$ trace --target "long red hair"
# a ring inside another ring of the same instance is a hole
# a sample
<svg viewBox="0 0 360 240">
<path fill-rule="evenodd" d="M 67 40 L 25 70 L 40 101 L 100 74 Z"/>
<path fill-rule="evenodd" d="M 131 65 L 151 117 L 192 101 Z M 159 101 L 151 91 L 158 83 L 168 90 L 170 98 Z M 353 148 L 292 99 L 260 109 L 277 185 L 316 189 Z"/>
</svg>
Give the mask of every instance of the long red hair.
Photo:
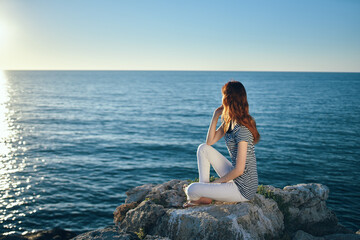
<svg viewBox="0 0 360 240">
<path fill-rule="evenodd" d="M 249 106 L 247 100 L 247 96 L 245 88 L 242 83 L 234 80 L 232 80 L 225 84 L 222 88 L 222 96 L 223 94 L 222 103 L 224 108 L 222 113 L 221 120 L 224 124 L 224 132 L 226 133 L 230 125 L 231 120 L 235 120 L 239 124 L 246 126 L 252 134 L 254 138 L 254 144 L 258 143 L 260 139 L 260 135 L 257 129 L 255 120 L 249 113 Z"/>
</svg>

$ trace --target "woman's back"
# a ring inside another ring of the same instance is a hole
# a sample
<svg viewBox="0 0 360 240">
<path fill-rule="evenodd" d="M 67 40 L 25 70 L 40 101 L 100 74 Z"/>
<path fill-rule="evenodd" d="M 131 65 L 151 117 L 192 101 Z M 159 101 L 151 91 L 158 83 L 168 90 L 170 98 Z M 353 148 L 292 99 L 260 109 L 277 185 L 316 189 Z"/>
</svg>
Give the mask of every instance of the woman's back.
<svg viewBox="0 0 360 240">
<path fill-rule="evenodd" d="M 257 190 L 258 185 L 258 181 L 257 166 L 254 146 L 253 141 L 253 136 L 248 128 L 240 124 L 236 124 L 231 131 L 231 126 L 230 126 L 224 137 L 226 145 L 228 150 L 234 167 L 236 166 L 236 160 L 238 149 L 238 143 L 242 141 L 248 142 L 246 160 L 244 173 L 238 177 L 234 179 L 235 183 L 244 197 L 250 200 L 253 198 Z"/>
</svg>

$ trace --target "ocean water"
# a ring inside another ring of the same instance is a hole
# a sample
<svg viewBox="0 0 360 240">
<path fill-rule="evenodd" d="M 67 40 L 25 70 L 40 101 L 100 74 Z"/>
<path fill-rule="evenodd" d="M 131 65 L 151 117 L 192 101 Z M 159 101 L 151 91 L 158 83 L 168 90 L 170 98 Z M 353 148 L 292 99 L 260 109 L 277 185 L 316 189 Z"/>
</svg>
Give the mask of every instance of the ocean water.
<svg viewBox="0 0 360 240">
<path fill-rule="evenodd" d="M 270 184 L 281 188 L 287 185 L 315 182 L 327 185 L 331 189 L 327 204 L 338 216 L 340 223 L 354 230 L 360 229 L 360 187 L 359 168 L 360 146 L 360 73 L 241 72 L 131 71 L 4 71 L 0 76 L 0 233 L 23 232 L 58 227 L 80 232 L 112 224 L 113 212 L 126 198 L 125 192 L 132 187 L 148 183 L 160 183 L 173 179 L 188 179 L 197 177 L 196 151 L 199 144 L 205 142 L 207 131 L 213 112 L 221 103 L 221 86 L 231 79 L 241 81 L 247 89 L 251 115 L 256 119 L 261 138 L 260 143 L 255 146 L 260 184 Z M 223 138 L 213 146 L 230 159 Z"/>
</svg>

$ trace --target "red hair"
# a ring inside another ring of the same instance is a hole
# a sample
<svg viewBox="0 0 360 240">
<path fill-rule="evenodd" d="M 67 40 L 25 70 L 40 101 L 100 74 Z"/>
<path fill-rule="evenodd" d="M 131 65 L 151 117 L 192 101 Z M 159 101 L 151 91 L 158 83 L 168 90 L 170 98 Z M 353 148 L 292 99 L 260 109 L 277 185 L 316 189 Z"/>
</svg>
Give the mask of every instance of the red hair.
<svg viewBox="0 0 360 240">
<path fill-rule="evenodd" d="M 222 88 L 222 93 L 223 97 L 222 102 L 224 108 L 222 113 L 221 120 L 224 124 L 224 132 L 226 133 L 229 127 L 231 120 L 235 120 L 239 124 L 246 126 L 252 134 L 254 138 L 254 144 L 258 143 L 260 139 L 260 135 L 256 127 L 256 123 L 253 117 L 249 113 L 249 106 L 247 100 L 247 96 L 245 88 L 242 83 L 237 81 L 232 80 L 224 84 Z"/>
</svg>

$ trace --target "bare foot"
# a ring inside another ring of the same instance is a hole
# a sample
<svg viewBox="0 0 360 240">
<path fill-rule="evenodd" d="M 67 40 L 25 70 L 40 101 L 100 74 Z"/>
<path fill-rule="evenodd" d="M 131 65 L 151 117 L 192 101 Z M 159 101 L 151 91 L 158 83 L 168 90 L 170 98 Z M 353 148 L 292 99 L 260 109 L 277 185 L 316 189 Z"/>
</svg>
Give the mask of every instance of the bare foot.
<svg viewBox="0 0 360 240">
<path fill-rule="evenodd" d="M 212 203 L 212 199 L 204 197 L 202 197 L 198 200 L 196 201 L 199 201 L 200 204 L 211 204 Z"/>
<path fill-rule="evenodd" d="M 183 204 L 183 208 L 186 208 L 201 205 L 192 201 L 188 201 Z"/>
<path fill-rule="evenodd" d="M 193 201 L 188 201 L 183 204 L 183 207 L 186 208 L 195 206 L 204 205 L 208 205 L 212 203 L 212 199 L 203 197 L 202 196 L 199 200 Z"/>
</svg>

